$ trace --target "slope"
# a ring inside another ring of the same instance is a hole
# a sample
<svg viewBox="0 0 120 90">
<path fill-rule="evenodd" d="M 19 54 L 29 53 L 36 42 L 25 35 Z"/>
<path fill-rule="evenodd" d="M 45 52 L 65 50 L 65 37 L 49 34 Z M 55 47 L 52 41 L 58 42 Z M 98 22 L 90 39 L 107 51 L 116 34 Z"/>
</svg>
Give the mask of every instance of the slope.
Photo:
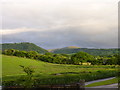
<svg viewBox="0 0 120 90">
<path fill-rule="evenodd" d="M 116 74 L 115 68 L 114 68 L 111 66 L 93 66 L 87 66 L 75 65 L 71 65 L 55 64 L 49 63 L 36 60 L 32 59 L 23 58 L 12 56 L 10 56 L 2 55 L 2 80 L 12 80 L 17 78 L 22 75 L 26 75 L 26 73 L 24 73 L 22 68 L 18 65 L 22 65 L 26 67 L 28 66 L 32 67 L 35 71 L 34 76 L 34 78 L 38 78 L 44 81 L 41 81 L 42 84 L 52 84 L 50 83 L 57 84 L 70 83 L 77 82 L 81 79 L 85 79 L 87 81 L 95 80 L 96 79 L 105 78 L 113 76 L 117 75 Z M 99 69 L 100 73 L 98 71 Z"/>
<path fill-rule="evenodd" d="M 39 53 L 44 53 L 48 52 L 48 51 L 32 43 L 27 42 L 23 42 L 21 43 L 7 43 L 1 44 L 2 46 L 2 50 L 9 49 L 14 49 L 28 51 L 35 51 Z"/>
</svg>

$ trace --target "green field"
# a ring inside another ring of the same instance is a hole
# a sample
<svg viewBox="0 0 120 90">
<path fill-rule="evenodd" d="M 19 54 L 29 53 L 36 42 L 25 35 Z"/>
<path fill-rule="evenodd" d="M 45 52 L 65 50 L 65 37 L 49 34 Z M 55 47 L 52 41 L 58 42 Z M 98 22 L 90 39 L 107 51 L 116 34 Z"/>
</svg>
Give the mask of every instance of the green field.
<svg viewBox="0 0 120 90">
<path fill-rule="evenodd" d="M 97 86 L 108 85 L 116 83 L 118 83 L 118 79 L 116 78 L 108 80 L 105 81 L 102 81 L 94 83 L 87 85 L 85 86 L 88 87 L 92 87 Z"/>
<path fill-rule="evenodd" d="M 112 65 L 98 65 L 91 66 L 93 65 L 88 66 L 84 65 L 73 65 L 57 64 L 49 63 L 36 60 L 29 59 L 25 58 L 16 57 L 14 56 L 10 56 L 2 55 L 2 72 L 3 82 L 6 81 L 13 81 L 21 77 L 21 76 L 25 76 L 26 74 L 19 65 L 28 66 L 32 67 L 35 71 L 33 78 L 39 80 L 39 84 L 69 84 L 79 82 L 79 80 L 84 79 L 86 80 L 84 81 L 89 81 L 104 78 L 111 77 L 116 75 L 117 71 L 117 67 Z"/>
</svg>

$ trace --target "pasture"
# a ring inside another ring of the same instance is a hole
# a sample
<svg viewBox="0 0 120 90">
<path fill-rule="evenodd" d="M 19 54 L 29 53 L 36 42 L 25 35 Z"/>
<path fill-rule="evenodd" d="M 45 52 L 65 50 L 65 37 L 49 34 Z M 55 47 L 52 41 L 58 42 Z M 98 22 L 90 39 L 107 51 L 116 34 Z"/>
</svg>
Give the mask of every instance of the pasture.
<svg viewBox="0 0 120 90">
<path fill-rule="evenodd" d="M 105 78 L 110 77 L 116 76 L 117 74 L 117 66 L 113 65 L 73 65 L 57 64 L 49 63 L 32 59 L 23 58 L 19 57 L 11 56 L 2 55 L 2 74 L 3 82 L 6 81 L 14 81 L 19 79 L 23 76 L 25 76 L 27 75 L 19 65 L 21 65 L 26 67 L 30 66 L 29 67 L 33 68 L 35 72 L 34 71 L 33 78 L 34 80 L 38 80 L 36 84 L 45 84 L 43 85 L 50 84 L 70 84 L 79 82 L 79 80 L 91 81 L 93 80 Z M 22 84 L 22 81 L 21 82 Z"/>
</svg>

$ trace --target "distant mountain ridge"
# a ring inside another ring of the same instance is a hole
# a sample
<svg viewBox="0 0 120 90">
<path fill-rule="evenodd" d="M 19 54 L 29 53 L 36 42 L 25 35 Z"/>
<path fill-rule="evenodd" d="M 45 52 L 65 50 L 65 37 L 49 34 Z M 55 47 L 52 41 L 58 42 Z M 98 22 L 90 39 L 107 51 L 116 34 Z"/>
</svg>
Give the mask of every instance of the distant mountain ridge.
<svg viewBox="0 0 120 90">
<path fill-rule="evenodd" d="M 81 48 L 80 47 L 74 46 L 69 46 L 64 48 L 72 49 L 73 47 L 73 49 L 77 48 Z"/>
<path fill-rule="evenodd" d="M 0 44 L 1 46 L 2 44 L 2 50 L 9 49 L 15 49 L 20 50 L 23 51 L 21 50 L 28 51 L 35 51 L 39 53 L 44 53 L 48 52 L 48 51 L 32 43 L 26 42 L 22 42 L 20 43 L 6 43 Z M 1 49 L 1 48 L 0 47 L 0 49 Z"/>
<path fill-rule="evenodd" d="M 118 49 L 117 48 L 107 49 L 101 49 L 89 48 L 91 49 L 87 48 L 73 47 L 74 46 L 70 47 L 72 46 L 68 47 L 56 49 L 53 49 L 52 51 L 52 49 L 48 51 L 50 52 L 58 54 L 61 53 L 67 54 L 71 54 L 76 53 L 81 51 L 86 52 L 92 55 L 98 56 L 98 55 L 102 56 L 106 55 L 110 55 L 118 53 Z"/>
<path fill-rule="evenodd" d="M 86 52 L 92 55 L 99 56 L 97 55 L 101 56 L 108 55 L 112 55 L 118 53 L 118 49 L 117 48 L 109 49 L 101 49 L 89 48 L 91 49 L 87 48 L 82 48 L 74 46 L 70 46 L 62 48 L 52 49 L 47 50 L 40 47 L 32 43 L 26 42 L 22 42 L 20 43 L 6 43 L 0 44 L 0 46 L 2 46 L 2 48 L 0 48 L 0 50 L 11 49 L 15 49 L 19 50 L 23 51 L 21 50 L 26 51 L 35 51 L 39 53 L 43 53 L 43 54 L 47 52 L 51 52 L 57 54 L 61 54 L 62 53 L 67 54 L 71 54 L 76 53 L 81 51 Z"/>
<path fill-rule="evenodd" d="M 60 48 L 52 49 L 48 49 L 49 52 L 51 52 L 55 50 L 64 49 L 70 49 L 75 48 L 79 48 L 81 47 L 73 46 L 67 46 L 69 47 Z"/>
</svg>

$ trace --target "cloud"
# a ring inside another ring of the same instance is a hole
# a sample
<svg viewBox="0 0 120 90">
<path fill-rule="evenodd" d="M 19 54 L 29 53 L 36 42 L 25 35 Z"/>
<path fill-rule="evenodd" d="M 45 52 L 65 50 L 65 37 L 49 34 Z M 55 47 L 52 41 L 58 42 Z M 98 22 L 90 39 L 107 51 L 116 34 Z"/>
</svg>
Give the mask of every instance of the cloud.
<svg viewBox="0 0 120 90">
<path fill-rule="evenodd" d="M 3 42 L 18 42 L 27 41 L 35 43 L 40 46 L 47 48 L 55 48 L 75 45 L 73 46 L 88 47 L 117 47 L 118 44 L 117 39 L 118 35 L 117 34 L 117 4 L 118 0 L 103 0 L 105 1 L 99 0 L 9 0 L 5 0 L 1 3 L 3 4 L 3 8 L 2 19 L 3 17 L 2 23 L 3 28 L 1 32 L 1 33 L 3 37 Z"/>
<path fill-rule="evenodd" d="M 16 33 L 10 34 L 4 34 L 3 37 L 3 42 L 25 42 L 25 41 L 34 43 L 44 48 L 48 48 L 46 49 L 53 48 L 57 48 L 69 46 L 73 46 L 86 47 L 105 48 L 113 47 L 117 47 L 118 44 L 117 39 L 117 31 L 114 31 L 114 29 L 111 29 L 108 33 L 107 31 L 105 32 L 95 34 L 89 33 L 85 30 L 84 30 L 79 27 L 75 28 L 77 27 L 63 27 L 59 28 L 50 29 L 43 31 L 45 30 L 38 31 L 40 30 L 33 31 L 29 31 Z"/>
<path fill-rule="evenodd" d="M 97 0 L 98 1 L 92 0 L 91 1 L 91 2 L 88 0 L 75 0 L 77 1 L 71 0 L 50 0 L 52 1 L 46 0 L 34 0 L 36 1 L 30 0 L 10 0 L 3 3 L 3 28 L 7 29 L 12 28 L 10 29 L 17 28 L 25 27 L 28 28 L 44 28 L 59 25 L 70 25 L 70 26 L 74 24 L 74 25 L 87 24 L 92 23 L 97 26 L 99 25 L 100 26 L 102 22 L 103 23 L 106 23 L 115 24 L 113 25 L 118 24 L 114 22 L 117 20 L 117 4 L 116 0 L 107 0 L 103 1 Z M 98 23 L 99 21 L 100 23 Z M 97 23 L 98 25 L 96 25 Z"/>
</svg>

